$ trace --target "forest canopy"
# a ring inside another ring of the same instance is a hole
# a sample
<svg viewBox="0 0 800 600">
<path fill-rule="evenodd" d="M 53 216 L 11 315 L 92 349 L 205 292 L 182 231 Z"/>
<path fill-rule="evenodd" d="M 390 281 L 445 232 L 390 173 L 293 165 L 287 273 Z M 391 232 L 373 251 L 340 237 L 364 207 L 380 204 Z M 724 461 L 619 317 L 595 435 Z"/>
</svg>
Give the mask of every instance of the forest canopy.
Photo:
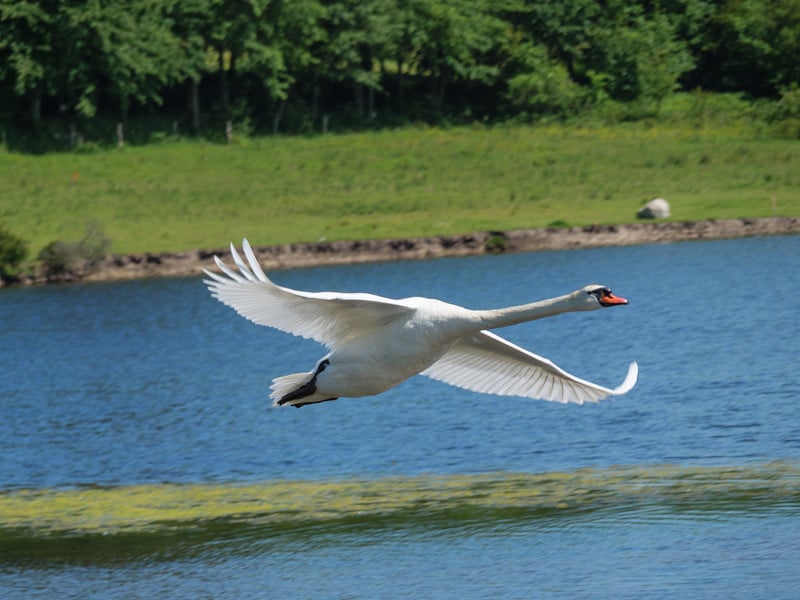
<svg viewBox="0 0 800 600">
<path fill-rule="evenodd" d="M 125 0 L 0 0 L 0 125 L 5 135 L 49 136 L 69 125 L 73 135 L 90 136 L 113 124 L 152 119 L 184 134 L 202 134 L 231 121 L 249 132 L 302 132 L 326 128 L 329 116 L 338 127 L 359 128 L 373 124 L 396 125 L 420 121 L 489 121 L 568 117 L 604 103 L 627 103 L 643 113 L 657 113 L 664 98 L 678 90 L 734 92 L 750 98 L 775 98 L 796 92 L 800 78 L 800 0 Z"/>
</svg>

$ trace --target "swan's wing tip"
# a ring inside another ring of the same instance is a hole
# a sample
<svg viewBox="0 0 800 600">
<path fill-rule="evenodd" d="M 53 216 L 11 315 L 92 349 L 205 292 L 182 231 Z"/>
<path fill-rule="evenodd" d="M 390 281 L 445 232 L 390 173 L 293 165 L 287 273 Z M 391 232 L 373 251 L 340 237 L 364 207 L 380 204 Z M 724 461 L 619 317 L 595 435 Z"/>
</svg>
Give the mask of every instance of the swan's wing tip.
<svg viewBox="0 0 800 600">
<path fill-rule="evenodd" d="M 627 374 L 622 384 L 615 388 L 612 392 L 613 395 L 622 395 L 627 393 L 636 385 L 638 378 L 638 363 L 634 360 L 629 366 Z"/>
</svg>

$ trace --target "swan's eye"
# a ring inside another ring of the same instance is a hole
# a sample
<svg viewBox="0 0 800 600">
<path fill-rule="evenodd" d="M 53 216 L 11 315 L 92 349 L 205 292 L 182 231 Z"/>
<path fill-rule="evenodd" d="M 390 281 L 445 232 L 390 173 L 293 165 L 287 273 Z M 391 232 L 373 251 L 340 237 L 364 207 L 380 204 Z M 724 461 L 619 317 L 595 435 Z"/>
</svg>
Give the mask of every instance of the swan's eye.
<svg viewBox="0 0 800 600">
<path fill-rule="evenodd" d="M 611 290 L 607 288 L 599 288 L 586 292 L 590 295 L 594 296 L 598 299 L 611 295 Z"/>
</svg>

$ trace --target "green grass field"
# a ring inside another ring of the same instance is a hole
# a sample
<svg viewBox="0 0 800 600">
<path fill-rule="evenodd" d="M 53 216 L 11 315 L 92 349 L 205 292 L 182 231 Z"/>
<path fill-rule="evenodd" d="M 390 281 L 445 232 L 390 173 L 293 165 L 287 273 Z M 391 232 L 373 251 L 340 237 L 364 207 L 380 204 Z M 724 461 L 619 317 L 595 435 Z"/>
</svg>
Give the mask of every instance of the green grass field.
<svg viewBox="0 0 800 600">
<path fill-rule="evenodd" d="M 674 220 L 800 215 L 800 145 L 796 140 L 774 139 L 745 124 L 727 124 L 713 128 L 687 124 L 646 125 L 639 123 L 605 127 L 551 126 L 468 127 L 449 129 L 425 128 L 314 137 L 244 139 L 227 146 L 198 141 L 178 141 L 84 154 L 21 155 L 0 149 L 0 224 L 27 242 L 32 256 L 50 241 L 80 239 L 89 221 L 100 224 L 112 242 L 112 252 L 156 252 L 219 247 L 245 236 L 258 245 L 303 241 L 400 237 L 548 226 L 632 222 L 641 203 L 660 196 L 671 202 Z"/>
</svg>

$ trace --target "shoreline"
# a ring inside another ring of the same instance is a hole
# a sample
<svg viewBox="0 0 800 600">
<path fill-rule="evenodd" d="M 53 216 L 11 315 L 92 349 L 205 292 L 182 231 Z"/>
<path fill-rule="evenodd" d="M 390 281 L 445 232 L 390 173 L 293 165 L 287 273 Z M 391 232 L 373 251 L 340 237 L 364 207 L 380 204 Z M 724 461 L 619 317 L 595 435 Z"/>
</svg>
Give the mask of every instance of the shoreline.
<svg viewBox="0 0 800 600">
<path fill-rule="evenodd" d="M 270 246 L 253 246 L 254 251 L 265 270 L 403 260 L 413 260 L 510 252 L 514 253 L 672 242 L 698 240 L 712 240 L 800 233 L 800 217 L 771 217 L 674 222 L 642 222 L 614 225 L 592 225 L 580 227 L 525 229 L 397 239 L 295 243 Z M 53 283 L 71 281 L 90 282 L 201 275 L 203 268 L 213 267 L 213 255 L 225 257 L 230 253 L 227 248 L 154 254 L 110 255 L 97 265 L 92 272 L 47 277 L 39 276 L 24 278 L 17 284 Z"/>
</svg>

